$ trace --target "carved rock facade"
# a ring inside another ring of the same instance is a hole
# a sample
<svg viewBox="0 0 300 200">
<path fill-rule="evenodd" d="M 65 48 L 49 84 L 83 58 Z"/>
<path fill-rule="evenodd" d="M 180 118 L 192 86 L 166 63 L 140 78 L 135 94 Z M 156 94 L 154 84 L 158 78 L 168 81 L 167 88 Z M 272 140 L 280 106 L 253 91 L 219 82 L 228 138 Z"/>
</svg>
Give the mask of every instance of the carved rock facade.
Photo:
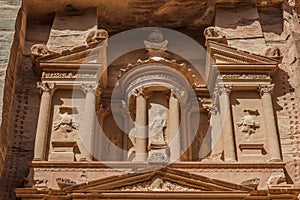
<svg viewBox="0 0 300 200">
<path fill-rule="evenodd" d="M 26 43 L 27 52 L 32 47 L 21 67 L 32 66 L 30 82 L 23 76 L 17 78 L 19 88 L 28 87 L 16 94 L 16 106 L 12 128 L 12 135 L 21 132 L 24 138 L 32 132 L 31 148 L 32 158 L 28 166 L 24 161 L 23 166 L 30 173 L 19 175 L 26 179 L 26 186 L 15 188 L 15 195 L 21 199 L 98 199 L 121 198 L 125 199 L 161 197 L 171 199 L 181 198 L 186 199 L 191 198 L 286 199 L 295 199 L 299 192 L 298 143 L 298 97 L 295 91 L 298 87 L 297 77 L 290 71 L 290 64 L 297 72 L 297 59 L 291 60 L 286 46 L 296 46 L 287 35 L 290 31 L 288 25 L 297 30 L 298 24 L 291 20 L 285 10 L 295 9 L 292 4 L 280 1 L 224 3 L 206 2 L 199 3 L 172 1 L 165 5 L 168 9 L 157 9 L 165 3 L 129 2 L 138 17 L 143 12 L 145 16 L 157 6 L 156 15 L 167 18 L 180 5 L 193 14 L 200 7 L 206 7 L 206 13 L 197 19 L 185 19 L 181 21 L 187 27 L 185 32 L 202 44 L 202 58 L 193 59 L 195 49 L 189 43 L 186 48 L 175 36 L 183 34 L 175 31 L 171 34 L 164 28 L 142 28 L 141 34 L 129 37 L 126 45 L 117 40 L 120 49 L 135 44 L 140 48 L 125 52 L 111 60 L 110 48 L 115 43 L 113 30 L 121 33 L 123 25 L 117 28 L 111 15 L 111 27 L 102 24 L 108 20 L 98 2 L 88 1 L 93 8 L 85 8 L 77 2 L 63 9 L 50 3 L 49 11 L 56 10 L 55 16 L 47 18 L 43 6 L 35 14 L 45 18 L 44 26 L 31 25 L 36 17 L 29 15 L 29 39 L 32 31 L 38 28 L 46 32 L 44 42 L 40 38 Z M 28 105 L 34 106 L 33 121 L 25 125 L 23 120 L 30 115 Z M 274 11 L 274 23 L 279 25 L 282 20 L 282 29 L 273 27 L 267 20 Z M 9 150 L 11 155 L 20 149 L 16 142 Z M 179 28 L 175 19 L 169 21 L 169 28 Z M 14 170 L 7 161 L 3 174 Z M 139 25 L 157 24 L 150 16 L 151 22 L 141 21 Z M 16 198 L 11 192 L 6 192 L 4 199 Z M 24 2 L 29 12 L 33 12 L 31 3 Z M 10 178 L 2 175 L 1 184 Z M 27 95 L 35 90 L 35 98 Z M 21 74 L 27 73 L 28 69 L 22 68 Z M 279 11 L 285 14 L 276 16 Z M 207 15 L 216 21 L 208 20 Z M 44 27 L 49 27 L 48 33 Z"/>
</svg>

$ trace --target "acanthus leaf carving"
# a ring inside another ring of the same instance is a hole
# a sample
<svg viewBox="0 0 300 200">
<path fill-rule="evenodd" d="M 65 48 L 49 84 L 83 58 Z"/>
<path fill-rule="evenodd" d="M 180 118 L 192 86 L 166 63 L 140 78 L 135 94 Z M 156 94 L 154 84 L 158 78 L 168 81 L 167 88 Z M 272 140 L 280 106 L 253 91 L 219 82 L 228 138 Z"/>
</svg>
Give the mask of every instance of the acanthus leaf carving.
<svg viewBox="0 0 300 200">
<path fill-rule="evenodd" d="M 231 85 L 226 85 L 228 84 L 224 85 L 220 85 L 218 88 L 218 91 L 220 95 L 225 94 L 229 95 L 231 93 L 233 86 Z"/>
<path fill-rule="evenodd" d="M 91 93 L 89 92 L 94 93 L 95 93 L 96 89 L 97 89 L 98 85 L 94 83 L 84 83 L 81 85 L 81 89 L 86 93 Z"/>
<path fill-rule="evenodd" d="M 272 92 L 274 88 L 275 84 L 264 84 L 266 85 L 260 84 L 258 88 L 261 95 L 265 94 L 266 93 L 272 93 Z"/>
<path fill-rule="evenodd" d="M 42 94 L 42 92 L 50 92 L 51 90 L 55 88 L 55 83 L 41 82 L 37 82 L 37 88 L 39 88 Z"/>
</svg>

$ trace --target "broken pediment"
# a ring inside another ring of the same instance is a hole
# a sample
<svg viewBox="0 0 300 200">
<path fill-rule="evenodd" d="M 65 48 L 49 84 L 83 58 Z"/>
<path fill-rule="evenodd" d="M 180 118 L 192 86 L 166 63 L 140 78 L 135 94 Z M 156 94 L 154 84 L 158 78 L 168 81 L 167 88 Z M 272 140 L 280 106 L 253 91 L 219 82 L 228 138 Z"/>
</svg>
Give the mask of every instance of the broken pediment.
<svg viewBox="0 0 300 200">
<path fill-rule="evenodd" d="M 190 191 L 199 192 L 211 191 L 218 192 L 234 192 L 238 191 L 243 192 L 251 192 L 254 188 L 248 186 L 244 186 L 231 183 L 219 180 L 207 178 L 207 177 L 186 172 L 168 168 L 164 169 L 160 169 L 156 171 L 140 172 L 131 173 L 118 176 L 114 176 L 68 187 L 65 187 L 63 190 L 67 192 L 79 191 L 83 192 L 96 191 L 128 191 L 137 192 L 141 191 L 174 192 L 186 192 Z"/>
<path fill-rule="evenodd" d="M 280 53 L 279 51 L 276 55 L 275 53 L 269 56 L 268 52 L 271 50 L 266 51 L 266 56 L 265 56 L 254 54 L 236 49 L 236 48 L 231 47 L 224 44 L 212 41 L 208 41 L 208 51 L 210 56 L 215 64 L 244 64 L 265 65 L 276 65 L 278 64 L 281 57 L 280 58 Z"/>
<path fill-rule="evenodd" d="M 38 72 L 49 71 L 54 67 L 54 71 L 57 71 L 57 67 L 64 69 L 68 69 L 72 71 L 73 70 L 81 67 L 86 65 L 91 66 L 97 65 L 97 66 L 101 65 L 101 61 L 104 56 L 105 58 L 106 46 L 103 38 L 103 40 L 92 42 L 85 45 L 80 46 L 58 52 L 53 52 L 47 49 L 46 45 L 40 44 L 33 45 L 31 49 L 32 51 L 31 56 L 34 70 Z M 94 68 L 96 67 L 91 67 Z"/>
</svg>

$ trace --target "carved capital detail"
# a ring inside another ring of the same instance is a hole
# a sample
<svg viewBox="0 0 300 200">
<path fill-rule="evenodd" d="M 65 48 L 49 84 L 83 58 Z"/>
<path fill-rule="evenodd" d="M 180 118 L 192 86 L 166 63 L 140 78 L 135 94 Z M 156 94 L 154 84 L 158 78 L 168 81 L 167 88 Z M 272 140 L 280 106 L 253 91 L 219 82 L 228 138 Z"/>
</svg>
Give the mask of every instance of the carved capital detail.
<svg viewBox="0 0 300 200">
<path fill-rule="evenodd" d="M 225 94 L 229 95 L 231 93 L 232 89 L 232 85 L 222 85 L 218 87 L 218 91 L 220 95 Z"/>
<path fill-rule="evenodd" d="M 132 95 L 138 97 L 138 96 L 142 96 L 143 98 L 148 99 L 150 96 L 152 92 L 152 91 L 149 90 L 144 88 L 138 88 L 140 89 L 135 89 L 135 90 Z"/>
<path fill-rule="evenodd" d="M 90 93 L 88 92 L 95 93 L 96 90 L 98 85 L 96 84 L 83 84 L 82 83 L 81 88 L 84 93 Z"/>
<path fill-rule="evenodd" d="M 31 54 L 34 58 L 39 57 L 41 57 L 49 54 L 50 52 L 45 44 L 34 44 L 31 48 Z"/>
<path fill-rule="evenodd" d="M 268 84 L 266 85 L 259 85 L 258 88 L 259 91 L 261 96 L 266 93 L 272 93 L 274 88 L 274 84 Z"/>
<path fill-rule="evenodd" d="M 39 88 L 41 93 L 46 92 L 51 92 L 55 87 L 55 83 L 50 83 L 46 82 L 42 83 L 44 82 L 37 82 L 37 88 Z"/>
</svg>

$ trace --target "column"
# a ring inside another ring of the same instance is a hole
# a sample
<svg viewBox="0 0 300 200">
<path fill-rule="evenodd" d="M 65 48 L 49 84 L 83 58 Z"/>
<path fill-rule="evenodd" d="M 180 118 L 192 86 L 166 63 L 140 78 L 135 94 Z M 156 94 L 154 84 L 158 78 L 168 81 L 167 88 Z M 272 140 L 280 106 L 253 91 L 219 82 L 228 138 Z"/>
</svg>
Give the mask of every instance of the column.
<svg viewBox="0 0 300 200">
<path fill-rule="evenodd" d="M 100 162 L 103 158 L 102 155 L 104 151 L 103 150 L 103 138 L 105 137 L 104 126 L 104 121 L 107 115 L 108 115 L 112 112 L 111 111 L 110 109 L 103 106 L 103 104 L 101 104 L 99 110 L 98 108 L 97 116 L 99 116 L 99 122 L 96 121 L 97 125 L 95 126 L 99 129 L 96 131 L 95 131 L 97 134 L 96 138 L 95 136 L 95 141 L 93 149 L 94 149 L 94 152 L 97 152 L 97 158 Z"/>
<path fill-rule="evenodd" d="M 181 150 L 180 133 L 180 126 L 179 128 L 180 123 L 179 104 L 178 100 L 175 95 L 174 92 L 175 91 L 171 91 L 169 102 L 169 123 L 168 121 L 169 127 L 169 137 L 170 157 L 170 161 L 172 162 L 176 161 L 180 161 Z"/>
<path fill-rule="evenodd" d="M 94 84 L 83 84 L 81 87 L 86 94 L 84 112 L 82 125 L 81 123 L 80 128 L 80 133 L 81 139 L 85 147 L 88 152 L 82 152 L 82 156 L 84 157 L 80 159 L 82 160 L 91 161 L 92 159 L 93 149 L 93 145 L 95 134 L 95 91 L 98 85 Z"/>
<path fill-rule="evenodd" d="M 123 124 L 122 130 L 123 134 L 123 161 L 127 161 L 127 157 L 128 151 L 127 152 L 128 146 L 128 142 L 129 126 L 129 114 L 127 110 L 123 109 L 122 110 Z"/>
<path fill-rule="evenodd" d="M 36 134 L 34 152 L 34 159 L 32 160 L 39 161 L 45 160 L 45 153 L 48 130 L 50 110 L 52 97 L 52 92 L 54 87 L 54 83 L 50 84 L 51 83 L 44 83 L 38 82 L 36 87 L 40 88 L 42 94 L 41 97 L 39 115 Z"/>
<path fill-rule="evenodd" d="M 267 131 L 268 147 L 268 152 L 270 156 L 270 161 L 272 162 L 276 162 L 281 161 L 281 157 L 279 144 L 279 140 L 278 136 L 277 131 L 272 102 L 271 90 L 272 92 L 274 84 L 270 85 L 272 84 L 268 85 L 260 85 L 259 88 L 263 105 L 266 131 Z"/>
<path fill-rule="evenodd" d="M 219 88 L 220 92 L 220 97 L 219 95 L 220 102 L 220 106 L 222 111 L 223 111 L 222 115 L 223 121 L 222 132 L 224 151 L 224 157 L 225 161 L 233 162 L 236 161 L 236 156 L 235 149 L 236 151 L 235 144 L 235 139 L 233 130 L 232 119 L 231 109 L 230 94 L 232 89 L 232 85 L 224 85 Z"/>
<path fill-rule="evenodd" d="M 181 155 L 181 160 L 184 161 L 190 161 L 188 157 L 188 148 L 189 148 L 191 144 L 189 143 L 189 139 L 188 135 L 189 133 L 187 129 L 189 127 L 187 118 L 188 114 L 188 104 L 184 104 L 186 105 L 181 105 L 181 107 L 184 118 L 182 118 L 181 130 L 180 130 L 182 134 L 182 149 L 184 152 L 182 156 Z"/>
<path fill-rule="evenodd" d="M 145 91 L 141 90 L 137 90 L 135 96 L 136 94 L 136 154 L 135 161 L 146 161 L 147 159 L 148 134 L 147 133 L 147 99 L 146 101 Z"/>
</svg>

